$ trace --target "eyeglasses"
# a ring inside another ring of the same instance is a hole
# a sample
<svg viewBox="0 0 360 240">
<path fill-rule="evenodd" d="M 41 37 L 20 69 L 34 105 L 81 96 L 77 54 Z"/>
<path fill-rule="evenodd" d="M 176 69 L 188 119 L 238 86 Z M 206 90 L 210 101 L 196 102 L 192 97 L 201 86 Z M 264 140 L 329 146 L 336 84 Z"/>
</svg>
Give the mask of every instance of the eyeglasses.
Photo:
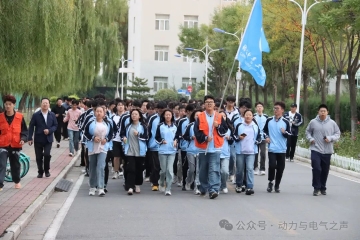
<svg viewBox="0 0 360 240">
<path fill-rule="evenodd" d="M 205 104 L 213 104 L 215 102 L 213 101 L 205 101 Z"/>
<path fill-rule="evenodd" d="M 280 110 L 280 107 L 274 107 L 273 109 L 274 111 L 279 110 Z"/>
</svg>

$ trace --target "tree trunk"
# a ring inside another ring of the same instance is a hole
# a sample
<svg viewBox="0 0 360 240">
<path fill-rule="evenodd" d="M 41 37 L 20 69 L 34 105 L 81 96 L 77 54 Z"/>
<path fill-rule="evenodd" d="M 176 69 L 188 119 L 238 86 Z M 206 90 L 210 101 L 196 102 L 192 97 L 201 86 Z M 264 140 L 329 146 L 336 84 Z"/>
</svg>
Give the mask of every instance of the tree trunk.
<svg viewBox="0 0 360 240">
<path fill-rule="evenodd" d="M 242 93 L 242 97 L 245 97 L 246 90 L 247 82 L 246 80 L 241 81 L 243 82 L 242 86 L 243 84 L 242 88 L 243 86 Z"/>
<path fill-rule="evenodd" d="M 282 101 L 284 102 L 286 98 L 288 87 L 287 88 L 287 83 L 285 69 L 285 64 L 282 64 L 281 67 L 282 84 L 281 98 L 281 102 Z"/>
<path fill-rule="evenodd" d="M 268 96 L 267 92 L 268 88 L 268 85 L 265 85 L 262 90 L 263 90 L 263 100 L 264 106 L 267 106 L 268 104 Z"/>
<path fill-rule="evenodd" d="M 336 87 L 335 100 L 335 120 L 338 126 L 340 127 L 340 99 L 341 91 L 340 87 L 341 85 L 341 81 L 342 71 L 337 71 Z"/>
<path fill-rule="evenodd" d="M 277 81 L 279 73 L 279 69 L 277 68 L 276 67 L 273 81 L 273 105 L 277 100 Z"/>
<path fill-rule="evenodd" d="M 37 107 L 41 107 L 41 101 L 40 97 L 34 96 L 34 109 L 39 108 Z"/>
<path fill-rule="evenodd" d="M 308 88 L 308 82 L 309 74 L 308 70 L 304 68 L 303 73 L 303 103 L 304 105 L 302 109 L 303 109 L 303 122 L 308 122 L 308 91 L 307 86 Z"/>
<path fill-rule="evenodd" d="M 351 135 L 353 139 L 356 135 L 358 118 L 357 115 L 357 106 L 356 102 L 357 94 L 357 89 L 355 75 L 356 72 L 352 73 L 349 71 L 348 71 L 350 96 L 350 102 L 355 104 L 350 104 L 351 116 Z"/>
<path fill-rule="evenodd" d="M 23 112 L 25 110 L 25 106 L 27 98 L 28 98 L 29 94 L 28 92 L 24 92 L 19 102 L 18 110 L 19 112 Z"/>
<path fill-rule="evenodd" d="M 257 83 L 255 83 L 255 102 L 258 102 L 259 100 L 259 87 Z"/>
<path fill-rule="evenodd" d="M 254 81 L 250 84 L 249 85 L 249 97 L 252 102 L 253 93 L 252 90 L 254 86 Z"/>
</svg>

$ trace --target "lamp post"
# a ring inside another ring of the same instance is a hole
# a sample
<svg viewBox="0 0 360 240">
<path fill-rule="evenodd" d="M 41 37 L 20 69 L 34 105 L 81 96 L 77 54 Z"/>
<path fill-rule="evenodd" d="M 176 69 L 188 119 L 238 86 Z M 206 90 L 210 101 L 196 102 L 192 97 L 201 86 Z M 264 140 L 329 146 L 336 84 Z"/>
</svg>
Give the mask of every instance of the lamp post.
<svg viewBox="0 0 360 240">
<path fill-rule="evenodd" d="M 121 96 L 122 100 L 124 98 L 123 91 L 124 88 L 123 83 L 124 66 L 125 63 L 131 61 L 131 59 L 129 59 L 125 60 L 124 56 L 122 55 L 121 59 L 119 59 L 121 62 L 121 68 L 118 69 L 117 77 L 117 81 L 115 97 L 116 98 L 120 97 L 119 94 L 118 88 L 119 82 L 119 73 L 121 70 Z"/>
<path fill-rule="evenodd" d="M 237 82 L 236 91 L 236 105 L 240 104 L 239 103 L 238 101 L 239 99 L 239 92 L 240 82 L 242 78 L 242 75 L 240 67 L 240 62 L 239 65 L 239 70 L 236 75 L 236 84 Z M 212 30 L 219 33 L 231 35 L 237 38 L 239 42 L 239 46 L 241 42 L 241 39 L 236 35 L 240 30 L 234 33 L 230 33 L 218 28 L 215 28 Z"/>
<path fill-rule="evenodd" d="M 294 0 L 289 0 L 289 1 L 294 3 L 300 8 L 302 15 L 301 23 L 302 25 L 302 31 L 300 49 L 299 65 L 298 74 L 297 90 L 296 97 L 297 110 L 300 111 L 300 94 L 301 82 L 302 72 L 303 52 L 304 40 L 306 21 L 307 23 L 307 16 L 309 12 L 310 9 L 317 4 L 321 3 L 330 2 L 341 2 L 341 0 L 331 0 L 319 1 L 315 0 L 315 2 L 307 8 L 307 0 L 304 0 L 304 7 L 302 7 L 299 3 Z"/>
<path fill-rule="evenodd" d="M 180 57 L 178 58 L 185 57 L 186 59 L 188 63 L 189 61 L 190 68 L 189 81 L 189 85 L 192 85 L 192 64 L 197 58 L 198 60 L 198 57 L 194 57 L 193 55 L 193 57 L 185 56 L 177 54 L 173 56 L 178 57 Z"/>
<path fill-rule="evenodd" d="M 199 49 L 189 48 L 189 47 L 184 49 L 188 51 L 195 51 L 202 52 L 204 54 L 205 58 L 205 68 L 206 66 L 205 73 L 205 95 L 207 95 L 207 90 L 208 72 L 208 59 L 210 54 L 217 51 L 221 51 L 224 49 L 222 48 L 216 49 L 212 49 L 208 44 L 208 40 L 206 40 L 206 44 L 203 48 Z M 205 49 L 205 53 L 204 51 Z"/>
</svg>

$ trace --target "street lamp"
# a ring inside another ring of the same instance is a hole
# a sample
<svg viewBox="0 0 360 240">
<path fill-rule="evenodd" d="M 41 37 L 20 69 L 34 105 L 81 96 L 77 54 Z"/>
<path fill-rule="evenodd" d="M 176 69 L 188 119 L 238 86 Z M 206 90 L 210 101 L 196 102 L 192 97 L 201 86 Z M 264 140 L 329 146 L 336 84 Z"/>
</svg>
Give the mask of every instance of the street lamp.
<svg viewBox="0 0 360 240">
<path fill-rule="evenodd" d="M 340 0 L 329 0 L 321 1 L 315 0 L 315 2 L 307 8 L 307 0 L 304 0 L 304 7 L 302 7 L 299 3 L 294 0 L 288 0 L 291 2 L 295 3 L 300 9 L 302 14 L 302 18 L 301 22 L 302 26 L 302 34 L 301 39 L 300 54 L 299 61 L 298 78 L 297 87 L 296 102 L 298 111 L 300 111 L 300 94 L 301 82 L 302 72 L 303 52 L 304 41 L 305 29 L 308 14 L 310 9 L 317 4 L 321 3 L 330 2 L 343 2 Z"/>
<path fill-rule="evenodd" d="M 239 92 L 240 82 L 242 78 L 242 75 L 240 67 L 240 62 L 239 65 L 239 71 L 237 72 L 236 79 L 237 84 L 236 91 L 236 105 L 238 105 L 239 96 Z M 214 28 L 213 31 L 219 33 L 231 35 L 237 38 L 239 42 L 239 46 L 240 45 L 241 41 L 239 37 L 236 35 L 240 30 L 234 33 L 230 33 L 218 28 Z"/>
<path fill-rule="evenodd" d="M 203 48 L 199 49 L 189 48 L 189 47 L 184 49 L 188 51 L 195 51 L 202 52 L 204 54 L 205 58 L 205 68 L 206 66 L 205 73 L 205 95 L 207 95 L 207 90 L 208 72 L 208 60 L 209 56 L 212 52 L 221 51 L 224 49 L 222 48 L 216 49 L 212 49 L 208 44 L 208 40 L 206 40 L 206 44 Z M 205 48 L 205 53 L 204 51 Z"/>
<path fill-rule="evenodd" d="M 123 90 L 124 86 L 123 85 L 123 80 L 124 66 L 125 62 L 133 61 L 130 59 L 125 60 L 124 56 L 122 55 L 121 59 L 119 59 L 121 62 L 121 68 L 118 69 L 117 77 L 117 81 L 116 90 L 115 98 L 118 98 L 119 96 L 118 86 L 119 84 L 119 73 L 121 70 L 121 98 L 124 99 Z"/>
<path fill-rule="evenodd" d="M 194 57 L 193 55 L 193 57 L 185 56 L 177 54 L 173 56 L 180 58 L 185 57 L 187 62 L 189 62 L 190 68 L 189 81 L 189 85 L 192 85 L 192 64 L 197 58 L 198 60 L 198 57 Z"/>
</svg>

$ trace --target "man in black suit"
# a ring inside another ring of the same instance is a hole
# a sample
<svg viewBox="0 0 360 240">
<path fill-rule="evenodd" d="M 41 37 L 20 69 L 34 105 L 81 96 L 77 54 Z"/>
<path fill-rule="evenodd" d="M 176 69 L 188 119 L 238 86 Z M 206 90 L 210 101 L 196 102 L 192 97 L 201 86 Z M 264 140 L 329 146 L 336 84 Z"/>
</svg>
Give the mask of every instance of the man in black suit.
<svg viewBox="0 0 360 240">
<path fill-rule="evenodd" d="M 29 125 L 29 129 L 28 142 L 30 146 L 34 143 L 35 152 L 38 169 L 38 178 L 42 178 L 44 173 L 46 177 L 50 177 L 49 168 L 50 170 L 50 161 L 51 157 L 50 153 L 52 145 L 53 139 L 53 134 L 56 130 L 58 125 L 55 114 L 49 110 L 50 102 L 48 98 L 43 98 L 41 101 L 41 110 L 34 113 L 32 117 Z M 33 132 L 34 134 L 34 141 L 33 138 Z M 33 131 L 35 127 L 35 132 Z"/>
</svg>

